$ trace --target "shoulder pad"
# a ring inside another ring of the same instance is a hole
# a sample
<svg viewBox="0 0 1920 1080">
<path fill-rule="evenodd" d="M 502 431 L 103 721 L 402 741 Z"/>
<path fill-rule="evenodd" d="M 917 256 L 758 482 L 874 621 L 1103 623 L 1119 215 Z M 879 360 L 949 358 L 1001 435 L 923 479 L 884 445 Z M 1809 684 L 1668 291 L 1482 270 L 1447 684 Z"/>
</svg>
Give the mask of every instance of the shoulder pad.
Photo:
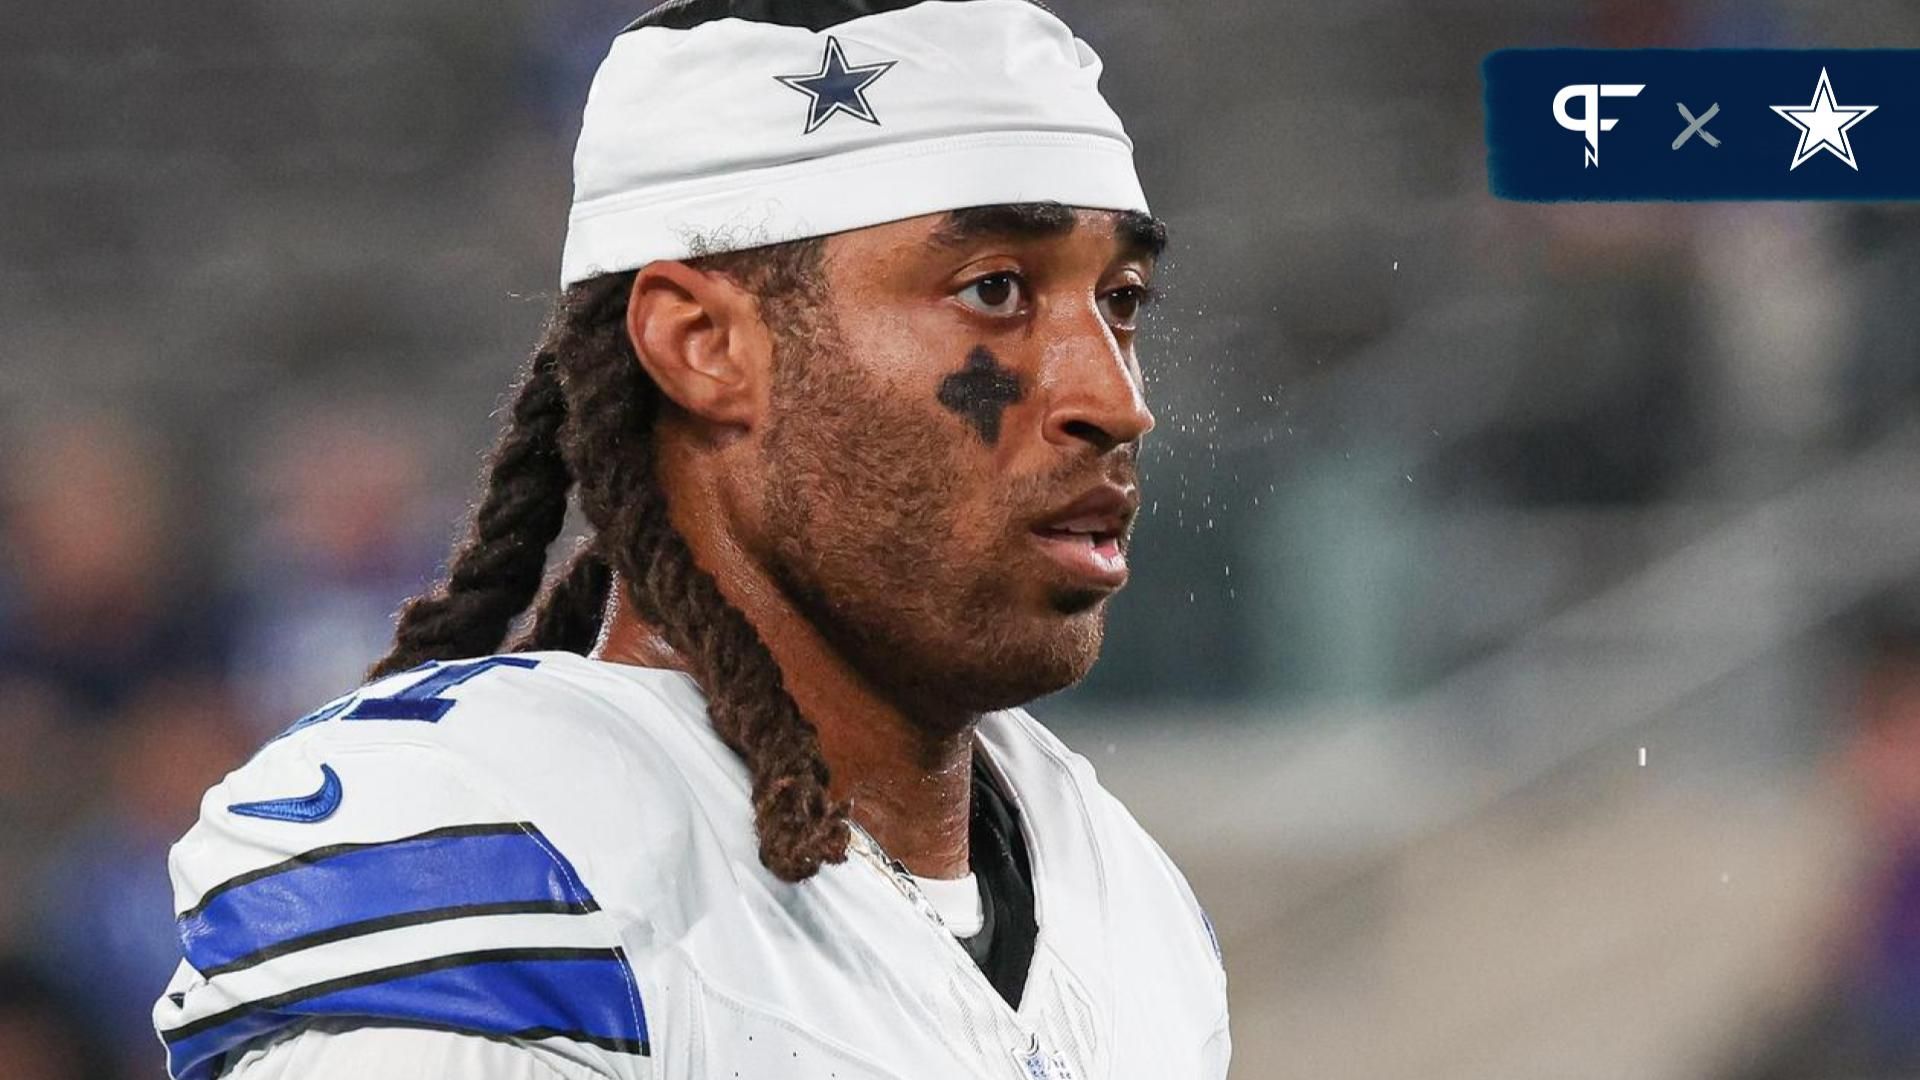
<svg viewBox="0 0 1920 1080">
<path fill-rule="evenodd" d="M 460 721 L 454 689 L 492 669 L 529 672 L 510 657 L 478 670 L 445 665 L 375 683 L 306 719 L 207 794 L 198 823 L 172 851 L 171 866 L 185 964 L 154 1012 L 174 1078 L 213 1076 L 231 1052 L 316 1018 L 335 1017 L 430 1027 L 525 1040 L 562 1039 L 613 1054 L 648 1054 L 647 1029 L 636 982 L 613 927 L 569 859 L 491 768 L 433 729 Z M 394 724 L 356 723 L 361 720 L 390 715 Z"/>
</svg>

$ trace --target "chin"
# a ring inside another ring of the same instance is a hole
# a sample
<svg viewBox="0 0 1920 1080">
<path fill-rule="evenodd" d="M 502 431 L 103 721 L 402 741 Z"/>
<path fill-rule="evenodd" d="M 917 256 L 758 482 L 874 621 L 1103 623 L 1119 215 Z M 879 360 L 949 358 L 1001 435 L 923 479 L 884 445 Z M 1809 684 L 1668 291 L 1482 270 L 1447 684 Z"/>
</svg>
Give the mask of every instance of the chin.
<svg viewBox="0 0 1920 1080">
<path fill-rule="evenodd" d="M 996 640 L 969 642 L 950 655 L 965 655 L 963 667 L 946 673 L 944 699 L 974 712 L 986 712 L 1018 706 L 1072 686 L 1086 677 L 1097 659 L 1103 638 L 1105 609 L 1096 602 L 1073 615 L 1044 617 L 1041 625 L 995 636 Z"/>
<path fill-rule="evenodd" d="M 1112 595 L 1112 590 L 1080 588 L 1061 588 L 1050 591 L 1048 598 L 1048 604 L 1052 611 L 1063 616 L 1079 616 L 1099 609 L 1105 600 Z M 1105 609 L 1100 609 L 1099 613 L 1103 619 Z"/>
</svg>

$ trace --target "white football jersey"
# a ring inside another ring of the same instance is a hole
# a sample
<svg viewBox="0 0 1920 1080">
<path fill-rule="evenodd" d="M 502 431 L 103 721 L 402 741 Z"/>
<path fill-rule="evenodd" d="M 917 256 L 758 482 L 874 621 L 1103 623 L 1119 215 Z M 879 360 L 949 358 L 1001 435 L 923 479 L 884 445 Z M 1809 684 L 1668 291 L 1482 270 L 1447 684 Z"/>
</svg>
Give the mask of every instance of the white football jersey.
<svg viewBox="0 0 1920 1080">
<path fill-rule="evenodd" d="M 1038 935 L 1019 1008 L 1009 1007 L 914 886 L 855 828 L 851 855 L 799 885 L 780 882 L 759 863 L 745 765 L 710 730 L 703 694 L 687 675 L 554 652 L 432 664 L 379 680 L 305 717 L 206 795 L 198 824 L 172 849 L 171 868 L 185 959 L 154 1012 L 175 1079 L 197 1080 L 362 1028 L 384 1029 L 448 1062 L 455 1039 L 550 1064 L 544 1075 L 653 1080 L 946 1080 L 1221 1080 L 1229 1057 L 1225 979 L 1211 929 L 1179 871 L 1077 756 L 1021 709 L 987 714 L 978 727 L 979 753 L 1018 816 L 1030 857 Z"/>
</svg>

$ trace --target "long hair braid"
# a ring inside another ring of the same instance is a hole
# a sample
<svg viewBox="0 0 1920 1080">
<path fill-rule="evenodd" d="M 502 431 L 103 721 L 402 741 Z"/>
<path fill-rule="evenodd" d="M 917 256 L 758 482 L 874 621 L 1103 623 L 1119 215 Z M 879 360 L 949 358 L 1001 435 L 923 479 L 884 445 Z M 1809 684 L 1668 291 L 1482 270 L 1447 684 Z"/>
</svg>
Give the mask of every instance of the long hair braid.
<svg viewBox="0 0 1920 1080">
<path fill-rule="evenodd" d="M 533 382 L 545 357 L 560 400 L 544 402 L 563 419 L 557 433 L 562 511 L 569 482 L 592 532 L 537 603 L 530 628 L 513 647 L 585 652 L 597 636 L 613 583 L 688 664 L 708 699 L 709 719 L 717 735 L 742 758 L 749 772 L 761 862 L 780 879 L 794 883 L 847 856 L 849 807 L 829 796 L 829 772 L 814 728 L 787 691 L 780 668 L 755 628 L 700 566 L 669 518 L 667 493 L 657 479 L 653 430 L 663 397 L 636 358 L 625 329 L 625 314 L 634 274 L 601 275 L 563 293 L 528 383 Z M 818 259 L 818 243 L 805 241 L 695 260 L 695 265 L 737 276 L 760 296 L 763 314 L 786 311 Z M 487 643 L 460 656 L 480 655 L 500 646 L 508 623 L 533 599 L 539 567 L 533 584 L 495 627 L 496 609 L 472 606 L 444 620 L 490 621 L 458 640 Z M 417 600 L 404 609 L 394 650 L 374 671 L 388 671 L 451 654 L 427 655 L 415 642 L 426 639 Z M 501 497 L 503 450 L 523 426 L 519 410 L 497 449 L 483 507 Z M 558 520 L 539 542 L 540 559 L 560 526 Z M 440 626 L 432 642 L 452 641 L 456 635 Z"/>
</svg>

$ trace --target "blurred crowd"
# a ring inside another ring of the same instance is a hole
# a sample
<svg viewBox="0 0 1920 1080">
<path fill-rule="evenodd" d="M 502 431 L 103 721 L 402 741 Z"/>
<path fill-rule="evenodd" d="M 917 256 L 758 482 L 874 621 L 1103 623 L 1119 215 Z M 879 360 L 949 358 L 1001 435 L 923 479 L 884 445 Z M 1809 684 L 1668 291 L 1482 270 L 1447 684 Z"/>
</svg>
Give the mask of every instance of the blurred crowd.
<svg viewBox="0 0 1920 1080">
<path fill-rule="evenodd" d="M 383 647 L 398 603 L 433 579 L 462 513 L 495 406 L 552 298 L 574 114 L 609 35 L 645 5 L 621 3 L 239 2 L 149 8 L 71 0 L 32 9 L 0 48 L 0 597 L 0 1073 L 23 1080 L 153 1078 L 162 1058 L 146 1014 L 177 959 L 165 858 L 208 786 L 293 719 L 357 681 Z M 1149 454 L 1139 573 L 1117 607 L 1105 664 L 1058 709 L 1144 719 L 1173 704 L 1286 722 L 1291 710 L 1329 701 L 1382 703 L 1416 692 L 1636 573 L 1690 535 L 1690 522 L 1754 505 L 1900 436 L 1920 415 L 1920 331 L 1908 293 L 1920 274 L 1920 215 L 1902 207 L 1527 207 L 1492 202 L 1480 160 L 1477 61 L 1501 45 L 1915 44 L 1920 16 L 1901 5 L 1785 0 L 1762 3 L 1209 4 L 1053 2 L 1107 57 L 1106 88 L 1135 135 L 1146 185 L 1175 233 L 1146 360 L 1160 426 Z M 1789 637 L 1822 643 L 1805 709 L 1785 714 L 1783 752 L 1840 779 L 1874 843 L 1874 873 L 1834 932 L 1831 962 L 1755 1078 L 1920 1074 L 1920 605 L 1906 602 L 1915 579 L 1891 575 L 1850 584 L 1842 618 L 1810 613 Z"/>
<path fill-rule="evenodd" d="M 55 1018 L 103 1063 L 123 1065 L 126 1076 L 153 1076 L 159 1064 L 147 1017 L 153 998 L 178 959 L 165 851 L 193 820 L 203 791 L 294 717 L 353 684 L 384 645 L 391 610 L 428 580 L 440 556 L 448 522 L 427 517 L 440 505 L 424 491 L 420 447 L 391 416 L 315 415 L 290 425 L 257 454 L 259 488 L 247 514 L 255 526 L 215 557 L 191 512 L 203 504 L 191 472 L 169 457 L 169 446 L 124 415 L 92 414 L 47 419 L 24 427 L 6 462 L 0 609 L 0 882 L 0 940 L 14 959 L 0 971 L 0 1056 L 10 1077 L 88 1075 L 77 1057 L 46 1073 L 20 1072 L 12 1042 L 42 1028 L 7 1022 L 9 1007 Z"/>
</svg>

